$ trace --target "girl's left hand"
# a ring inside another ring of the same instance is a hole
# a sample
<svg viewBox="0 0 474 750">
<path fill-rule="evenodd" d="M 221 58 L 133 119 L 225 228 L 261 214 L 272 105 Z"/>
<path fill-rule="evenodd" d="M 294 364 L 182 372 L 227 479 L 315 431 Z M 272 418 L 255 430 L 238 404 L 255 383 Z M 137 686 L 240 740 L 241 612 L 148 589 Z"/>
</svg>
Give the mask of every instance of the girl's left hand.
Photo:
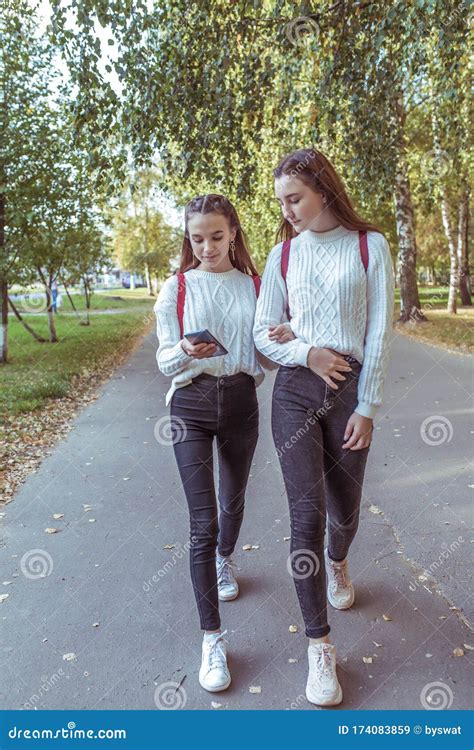
<svg viewBox="0 0 474 750">
<path fill-rule="evenodd" d="M 344 434 L 344 440 L 346 441 L 342 446 L 343 449 L 358 450 L 368 447 L 371 443 L 373 430 L 373 420 L 354 412 L 348 420 Z"/>
<path fill-rule="evenodd" d="M 275 326 L 269 326 L 269 336 L 270 340 L 276 341 L 279 343 L 285 343 L 295 339 L 296 337 L 293 332 L 289 323 L 286 323 Z"/>
</svg>

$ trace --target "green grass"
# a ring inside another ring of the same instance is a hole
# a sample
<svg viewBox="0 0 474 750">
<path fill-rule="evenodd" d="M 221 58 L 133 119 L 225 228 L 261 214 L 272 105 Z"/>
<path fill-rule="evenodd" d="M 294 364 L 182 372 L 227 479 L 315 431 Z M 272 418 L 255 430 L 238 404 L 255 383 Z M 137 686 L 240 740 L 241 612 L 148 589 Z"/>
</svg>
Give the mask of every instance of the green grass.
<svg viewBox="0 0 474 750">
<path fill-rule="evenodd" d="M 154 299 L 148 295 L 147 290 L 143 288 L 132 290 L 119 288 L 95 293 L 91 296 L 91 310 L 118 309 L 129 309 L 133 308 L 144 309 L 152 305 Z M 26 300 L 18 300 L 14 303 L 20 312 L 36 311 L 40 312 L 44 310 L 45 302 L 45 297 L 41 289 L 30 290 L 29 294 L 33 297 L 33 302 Z M 85 310 L 85 298 L 83 294 L 71 292 L 71 296 L 77 309 L 81 311 Z M 67 295 L 61 291 L 62 303 L 59 314 L 74 312 Z M 16 290 L 19 294 L 23 294 L 24 290 Z"/>
<path fill-rule="evenodd" d="M 134 342 L 151 320 L 152 301 L 148 299 L 141 312 L 129 312 L 122 314 L 93 316 L 91 326 L 80 326 L 75 318 L 60 316 L 55 317 L 59 342 L 55 344 L 36 342 L 15 319 L 10 318 L 9 331 L 9 364 L 0 367 L 0 414 L 18 414 L 29 412 L 42 406 L 50 399 L 60 399 L 68 394 L 77 376 L 93 374 L 109 367 L 132 347 Z M 44 337 L 48 336 L 46 316 L 29 316 L 28 321 Z"/>
</svg>

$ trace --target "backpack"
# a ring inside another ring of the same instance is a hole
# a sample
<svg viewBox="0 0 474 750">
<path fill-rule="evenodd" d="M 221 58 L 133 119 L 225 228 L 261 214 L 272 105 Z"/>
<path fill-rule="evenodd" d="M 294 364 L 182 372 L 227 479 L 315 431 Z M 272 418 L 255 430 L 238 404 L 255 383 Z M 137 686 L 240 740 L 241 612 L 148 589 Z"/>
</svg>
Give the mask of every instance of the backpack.
<svg viewBox="0 0 474 750">
<path fill-rule="evenodd" d="M 181 338 L 183 337 L 184 329 L 183 321 L 186 290 L 186 286 L 185 273 L 177 273 L 178 284 L 177 311 Z M 252 277 L 254 284 L 257 298 L 258 298 L 261 284 L 261 278 L 257 275 L 253 275 Z"/>
<path fill-rule="evenodd" d="M 289 262 L 289 258 L 291 243 L 291 238 L 283 242 L 281 257 L 281 274 L 284 281 L 287 292 L 287 299 L 288 297 L 288 290 L 286 280 Z M 367 273 L 368 263 L 368 248 L 367 231 L 359 231 L 359 248 L 362 262 L 366 273 Z M 291 318 L 289 308 L 287 305 L 287 316 L 289 322 Z"/>
</svg>

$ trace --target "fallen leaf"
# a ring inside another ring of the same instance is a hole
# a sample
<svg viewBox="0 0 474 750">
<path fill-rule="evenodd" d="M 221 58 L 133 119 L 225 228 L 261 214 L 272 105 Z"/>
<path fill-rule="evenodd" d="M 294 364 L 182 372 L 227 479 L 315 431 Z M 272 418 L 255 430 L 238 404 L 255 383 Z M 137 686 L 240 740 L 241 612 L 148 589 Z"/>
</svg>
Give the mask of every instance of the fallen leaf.
<svg viewBox="0 0 474 750">
<path fill-rule="evenodd" d="M 382 616 L 385 621 L 392 621 L 392 618 L 389 616 L 385 614 L 382 615 Z"/>
<path fill-rule="evenodd" d="M 87 520 L 91 523 L 95 522 L 97 520 L 94 518 L 90 518 Z"/>
<path fill-rule="evenodd" d="M 9 596 L 9 594 L 0 594 L 0 603 L 7 599 Z"/>
<path fill-rule="evenodd" d="M 372 664 L 373 662 L 373 661 L 372 657 L 362 657 L 364 663 L 367 664 Z"/>
<path fill-rule="evenodd" d="M 260 694 L 261 692 L 261 686 L 250 686 L 249 688 L 249 692 L 253 694 Z"/>
<path fill-rule="evenodd" d="M 214 701 L 212 701 L 211 704 L 212 708 L 217 709 L 221 707 L 222 705 L 221 703 Z"/>
<path fill-rule="evenodd" d="M 256 550 L 260 548 L 260 545 L 251 545 L 251 549 Z"/>
<path fill-rule="evenodd" d="M 381 515 L 382 513 L 382 511 L 376 505 L 372 504 L 368 507 L 369 512 L 374 513 L 372 514 Z"/>
<path fill-rule="evenodd" d="M 283 541 L 288 541 L 292 538 L 289 536 L 285 536 L 284 538 L 283 536 Z"/>
<path fill-rule="evenodd" d="M 88 504 L 83 504 L 83 508 L 84 512 L 90 512 L 88 511 L 92 510 L 93 506 Z"/>
<path fill-rule="evenodd" d="M 246 544 L 241 548 L 245 551 L 248 551 L 252 549 L 252 545 L 250 544 Z"/>
<path fill-rule="evenodd" d="M 72 661 L 76 660 L 76 655 L 74 652 L 70 652 L 63 655 L 63 660 L 68 661 Z"/>
<path fill-rule="evenodd" d="M 60 530 L 57 528 L 52 527 L 48 527 L 44 529 L 45 533 L 51 534 L 58 533 Z"/>
<path fill-rule="evenodd" d="M 164 546 L 163 549 L 173 549 L 175 546 L 175 544 L 168 544 Z"/>
<path fill-rule="evenodd" d="M 99 622 L 96 622 L 92 624 L 92 627 L 99 627 L 100 622 L 99 624 Z"/>
<path fill-rule="evenodd" d="M 3 585 L 9 585 L 13 583 L 12 581 L 3 581 Z"/>
<path fill-rule="evenodd" d="M 463 645 L 466 650 L 474 651 L 474 646 L 472 646 L 468 644 L 464 643 Z"/>
<path fill-rule="evenodd" d="M 298 659 L 293 658 L 289 658 L 288 661 L 288 663 L 297 663 L 298 661 Z"/>
<path fill-rule="evenodd" d="M 58 520 L 64 518 L 64 514 L 62 513 L 56 513 L 51 517 L 55 520 Z"/>
<path fill-rule="evenodd" d="M 290 625 L 289 628 L 289 632 L 294 633 L 298 632 L 298 626 L 296 625 Z"/>
<path fill-rule="evenodd" d="M 453 655 L 457 657 L 461 657 L 464 656 L 464 650 L 461 648 L 458 647 L 453 650 Z"/>
<path fill-rule="evenodd" d="M 376 647 L 382 647 L 382 644 L 378 643 L 374 641 L 373 642 Z"/>
</svg>

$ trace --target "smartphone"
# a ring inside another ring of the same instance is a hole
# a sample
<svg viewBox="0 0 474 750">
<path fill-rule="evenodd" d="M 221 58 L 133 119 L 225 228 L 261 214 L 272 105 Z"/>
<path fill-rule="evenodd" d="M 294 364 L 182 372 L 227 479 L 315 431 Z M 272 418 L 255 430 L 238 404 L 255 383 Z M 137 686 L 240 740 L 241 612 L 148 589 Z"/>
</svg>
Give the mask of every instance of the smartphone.
<svg viewBox="0 0 474 750">
<path fill-rule="evenodd" d="M 185 338 L 192 344 L 209 343 L 213 343 L 217 346 L 216 350 L 213 354 L 209 355 L 210 357 L 221 356 L 227 354 L 228 350 L 212 335 L 208 329 L 205 330 L 189 333 L 184 334 L 184 338 Z"/>
</svg>

